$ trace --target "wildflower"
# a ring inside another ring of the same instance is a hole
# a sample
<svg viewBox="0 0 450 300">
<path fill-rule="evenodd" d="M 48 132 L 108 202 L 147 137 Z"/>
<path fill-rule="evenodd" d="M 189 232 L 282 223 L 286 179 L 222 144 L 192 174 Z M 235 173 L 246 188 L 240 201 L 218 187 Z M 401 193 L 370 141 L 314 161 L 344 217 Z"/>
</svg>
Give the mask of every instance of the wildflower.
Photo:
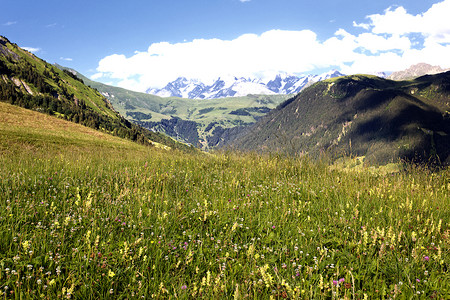
<svg viewBox="0 0 450 300">
<path fill-rule="evenodd" d="M 429 261 L 429 256 L 425 256 L 423 257 L 424 261 Z"/>
<path fill-rule="evenodd" d="M 30 245 L 30 241 L 25 240 L 27 241 L 22 242 L 22 245 L 25 251 L 27 251 L 29 249 Z"/>
<path fill-rule="evenodd" d="M 345 282 L 345 278 L 340 278 L 339 281 L 339 283 Z"/>
<path fill-rule="evenodd" d="M 187 288 L 187 286 L 186 285 L 182 285 L 181 288 L 182 290 L 186 290 Z"/>
<path fill-rule="evenodd" d="M 338 285 L 338 281 L 337 280 L 333 280 L 333 285 L 337 286 Z"/>
<path fill-rule="evenodd" d="M 114 278 L 115 274 L 112 270 L 109 270 L 108 275 L 108 276 L 112 278 L 113 276 Z"/>
</svg>

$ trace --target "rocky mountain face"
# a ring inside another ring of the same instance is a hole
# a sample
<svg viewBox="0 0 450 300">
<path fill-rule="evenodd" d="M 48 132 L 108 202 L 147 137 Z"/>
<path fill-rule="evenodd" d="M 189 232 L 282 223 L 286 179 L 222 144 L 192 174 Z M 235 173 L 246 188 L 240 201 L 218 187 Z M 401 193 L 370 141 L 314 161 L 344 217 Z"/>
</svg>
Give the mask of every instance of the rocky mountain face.
<svg viewBox="0 0 450 300">
<path fill-rule="evenodd" d="M 276 75 L 274 79 L 264 80 L 257 78 L 249 78 L 229 76 L 221 77 L 217 78 L 212 84 L 207 84 L 195 79 L 189 79 L 181 77 L 172 82 L 168 83 L 164 88 L 160 89 L 150 88 L 146 92 L 150 94 L 162 97 L 176 97 L 194 99 L 213 99 L 231 97 L 237 97 L 246 96 L 250 94 L 258 94 L 269 95 L 282 94 L 286 95 L 299 93 L 302 89 L 316 82 L 327 79 L 342 76 L 344 75 L 335 70 L 319 75 L 303 75 L 305 76 L 290 75 L 285 73 Z"/>
<path fill-rule="evenodd" d="M 388 79 L 395 80 L 408 80 L 416 78 L 420 76 L 427 75 L 431 75 L 440 73 L 450 70 L 448 69 L 444 69 L 439 66 L 433 66 L 429 64 L 423 63 L 418 63 L 420 64 L 413 65 L 407 69 L 402 71 L 395 72 L 388 76 Z"/>
</svg>

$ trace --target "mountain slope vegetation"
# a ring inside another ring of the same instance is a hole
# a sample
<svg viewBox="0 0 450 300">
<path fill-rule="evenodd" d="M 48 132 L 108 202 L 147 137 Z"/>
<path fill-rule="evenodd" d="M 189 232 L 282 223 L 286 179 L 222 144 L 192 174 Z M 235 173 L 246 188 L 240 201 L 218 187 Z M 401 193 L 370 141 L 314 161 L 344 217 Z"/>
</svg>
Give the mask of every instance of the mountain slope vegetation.
<svg viewBox="0 0 450 300">
<path fill-rule="evenodd" d="M 52 115 L 121 137 L 135 141 L 145 145 L 150 145 L 155 142 L 165 144 L 171 147 L 189 149 L 189 147 L 183 145 L 164 135 L 145 130 L 141 127 L 130 122 L 121 116 L 107 99 L 96 90 L 85 85 L 83 81 L 71 72 L 67 70 L 62 70 L 49 64 L 27 51 L 10 42 L 5 38 L 0 36 L 0 101 L 5 102 Z"/>
<path fill-rule="evenodd" d="M 427 162 L 431 159 L 439 163 L 449 164 L 450 160 L 450 72 L 440 74 L 423 76 L 411 81 L 392 81 L 373 76 L 359 75 L 341 77 L 320 82 L 306 89 L 297 96 L 285 102 L 263 118 L 232 143 L 232 147 L 248 150 L 274 151 L 292 154 L 307 153 L 314 156 L 324 151 L 328 151 L 337 156 L 349 155 L 364 156 L 367 163 L 383 164 L 403 159 Z"/>
</svg>

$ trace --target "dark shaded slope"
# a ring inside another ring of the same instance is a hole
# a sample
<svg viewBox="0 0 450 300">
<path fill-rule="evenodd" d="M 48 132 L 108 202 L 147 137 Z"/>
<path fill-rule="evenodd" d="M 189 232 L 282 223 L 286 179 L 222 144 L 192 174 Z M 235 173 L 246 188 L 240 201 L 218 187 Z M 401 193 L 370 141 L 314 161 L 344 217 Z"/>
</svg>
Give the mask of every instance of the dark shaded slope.
<svg viewBox="0 0 450 300">
<path fill-rule="evenodd" d="M 348 155 L 366 156 L 366 162 L 383 164 L 403 159 L 427 162 L 431 160 L 448 164 L 450 160 L 450 120 L 448 111 L 450 110 L 450 72 L 422 77 L 415 80 L 398 82 L 387 80 L 372 76 L 349 76 L 324 81 L 311 86 L 296 97 L 285 102 L 266 116 L 235 141 L 231 146 L 246 150 L 271 151 L 292 154 L 307 153 L 314 156 L 324 151 L 328 151 L 337 156 Z"/>
</svg>

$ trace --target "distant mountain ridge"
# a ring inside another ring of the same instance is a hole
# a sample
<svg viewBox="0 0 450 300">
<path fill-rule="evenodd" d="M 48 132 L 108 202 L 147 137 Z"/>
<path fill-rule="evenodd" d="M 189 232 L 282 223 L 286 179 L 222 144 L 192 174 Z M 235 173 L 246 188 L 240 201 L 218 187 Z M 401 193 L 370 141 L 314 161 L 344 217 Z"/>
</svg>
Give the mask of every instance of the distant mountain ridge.
<svg viewBox="0 0 450 300">
<path fill-rule="evenodd" d="M 179 77 L 174 81 L 170 82 L 164 87 L 160 89 L 154 88 L 149 88 L 146 93 L 162 97 L 176 97 L 194 99 L 213 99 L 231 97 L 239 97 L 246 96 L 251 94 L 256 95 L 271 95 L 280 94 L 285 95 L 298 93 L 304 88 L 316 82 L 345 75 L 336 70 L 331 71 L 320 75 L 306 75 L 300 76 L 283 73 L 278 74 L 271 80 L 263 80 L 255 77 L 251 78 L 228 76 L 219 77 L 211 84 L 207 84 L 197 79 L 188 79 L 184 77 Z"/>
<path fill-rule="evenodd" d="M 393 80 L 407 80 L 416 78 L 421 76 L 428 75 L 432 75 L 444 72 L 450 70 L 450 69 L 444 69 L 439 66 L 433 66 L 429 64 L 423 63 L 419 63 L 409 67 L 408 69 L 400 71 L 394 72 L 389 76 L 386 78 Z"/>
</svg>

